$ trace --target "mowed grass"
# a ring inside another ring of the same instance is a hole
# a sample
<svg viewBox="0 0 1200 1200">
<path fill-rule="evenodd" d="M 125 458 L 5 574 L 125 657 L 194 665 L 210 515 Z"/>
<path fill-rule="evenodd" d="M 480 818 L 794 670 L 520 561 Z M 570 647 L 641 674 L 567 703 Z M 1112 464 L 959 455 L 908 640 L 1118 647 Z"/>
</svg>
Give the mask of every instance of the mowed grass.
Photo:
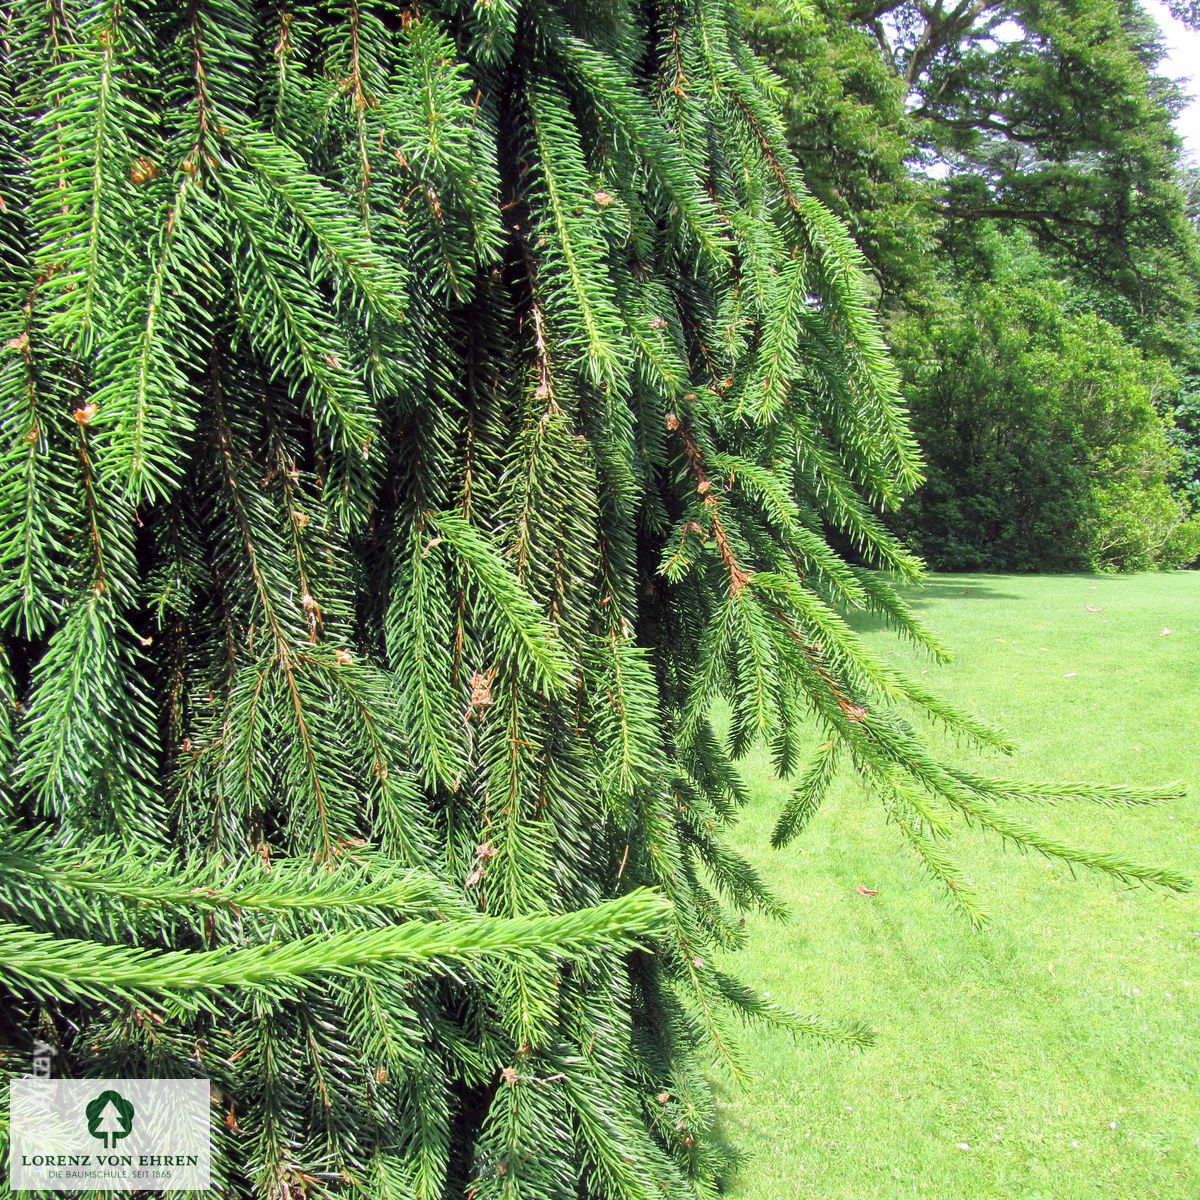
<svg viewBox="0 0 1200 1200">
<path fill-rule="evenodd" d="M 991 905 L 992 925 L 974 935 L 904 849 L 874 800 L 852 779 L 842 783 L 798 841 L 782 852 L 770 849 L 769 835 L 787 785 L 773 779 L 766 756 L 757 752 L 742 764 L 754 797 L 733 837 L 794 914 L 787 926 L 749 914 L 748 944 L 731 965 L 786 1007 L 869 1022 L 878 1042 L 863 1053 L 752 1030 L 744 1046 L 751 1085 L 725 1091 L 723 1129 L 750 1158 L 730 1183 L 730 1197 L 757 1200 L 909 1197 L 1194 1200 L 1200 1196 L 1200 899 L 1122 885 L 1019 854 L 970 829 L 955 839 L 959 859 Z M 965 763 L 1014 777 L 1147 783 L 1183 778 L 1191 790 L 1186 800 L 1149 808 L 1111 810 L 1084 804 L 1023 812 L 1059 837 L 1200 874 L 1200 574 L 1181 573 L 1130 577 L 937 576 L 908 599 L 955 652 L 954 665 L 937 667 L 865 621 L 872 644 L 959 704 L 1004 726 L 1020 744 L 1013 758 L 947 745 Z"/>
</svg>

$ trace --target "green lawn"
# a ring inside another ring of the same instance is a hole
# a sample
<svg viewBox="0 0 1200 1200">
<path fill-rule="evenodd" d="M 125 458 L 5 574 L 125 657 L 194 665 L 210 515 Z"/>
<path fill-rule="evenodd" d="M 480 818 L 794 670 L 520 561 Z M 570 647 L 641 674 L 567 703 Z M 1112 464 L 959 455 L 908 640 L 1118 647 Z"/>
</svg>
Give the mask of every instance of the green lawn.
<svg viewBox="0 0 1200 1200">
<path fill-rule="evenodd" d="M 738 971 L 785 1006 L 866 1020 L 879 1034 L 874 1048 L 853 1052 L 755 1031 L 746 1041 L 749 1089 L 728 1088 L 722 1116 L 729 1138 L 751 1156 L 730 1186 L 730 1196 L 753 1200 L 907 1197 L 1192 1200 L 1200 1196 L 1200 900 L 1084 878 L 966 830 L 955 842 L 970 879 L 991 899 L 990 931 L 974 936 L 905 852 L 875 802 L 853 781 L 845 782 L 798 841 L 785 851 L 771 851 L 768 836 L 785 787 L 773 779 L 764 755 L 744 763 L 754 797 L 734 837 L 794 913 L 788 926 L 748 916 L 749 945 L 737 958 Z M 1130 577 L 938 576 L 909 599 L 955 651 L 954 665 L 937 668 L 877 630 L 871 639 L 954 701 L 1004 726 L 1020 744 L 1015 758 L 961 750 L 963 761 L 1030 778 L 1151 782 L 1184 777 L 1192 790 L 1187 800 L 1156 808 L 1112 811 L 1087 805 L 1028 813 L 1059 836 L 1200 873 L 1200 574 L 1179 573 Z"/>
</svg>

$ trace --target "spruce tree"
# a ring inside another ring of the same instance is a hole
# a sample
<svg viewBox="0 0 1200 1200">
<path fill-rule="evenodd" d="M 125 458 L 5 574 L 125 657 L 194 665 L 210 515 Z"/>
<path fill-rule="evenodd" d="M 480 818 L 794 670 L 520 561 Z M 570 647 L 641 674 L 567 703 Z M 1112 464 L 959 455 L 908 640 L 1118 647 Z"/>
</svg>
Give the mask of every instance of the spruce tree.
<svg viewBox="0 0 1200 1200">
<path fill-rule="evenodd" d="M 733 760 L 761 741 L 795 785 L 774 833 L 779 844 L 799 834 L 841 764 L 859 773 L 953 903 L 974 922 L 984 911 L 946 850 L 956 816 L 1038 851 L 1139 883 L 1185 887 L 1176 874 L 1061 844 L 1008 812 L 1018 799 L 1143 803 L 1176 791 L 1032 785 L 968 773 L 930 753 L 912 718 L 931 718 L 989 746 L 1004 739 L 872 653 L 843 617 L 863 609 L 942 658 L 893 585 L 922 571 L 878 519 L 919 482 L 920 466 L 850 238 L 808 191 L 787 152 L 770 76 L 748 50 L 726 0 L 554 3 L 549 0 L 296 0 L 7 0 L 0 54 L 0 521 L 2 656 L 0 954 L 6 1070 L 16 1072 L 36 1030 L 76 1075 L 204 1076 L 212 1080 L 218 1187 L 231 1194 L 635 1198 L 713 1194 L 726 1159 L 714 1132 L 713 1063 L 738 1070 L 737 1027 L 745 1018 L 860 1043 L 864 1030 L 781 1011 L 713 960 L 742 939 L 738 910 L 781 906 L 722 836 L 746 799 Z M 727 732 L 711 716 L 720 696 L 732 710 Z"/>
</svg>

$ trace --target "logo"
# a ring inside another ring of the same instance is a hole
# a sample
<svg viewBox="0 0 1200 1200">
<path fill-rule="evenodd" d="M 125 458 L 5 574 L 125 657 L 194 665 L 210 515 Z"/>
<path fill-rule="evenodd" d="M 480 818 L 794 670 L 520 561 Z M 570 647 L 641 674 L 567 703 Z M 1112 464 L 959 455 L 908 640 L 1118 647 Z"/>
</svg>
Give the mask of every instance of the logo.
<svg viewBox="0 0 1200 1200">
<path fill-rule="evenodd" d="M 211 1093 L 208 1079 L 73 1079 L 29 1077 L 9 1080 L 9 1111 L 8 1184 L 12 1191 L 45 1194 L 86 1191 L 93 1194 L 207 1191 L 211 1184 Z M 0 1193 L 8 1194 L 0 1177 Z"/>
<path fill-rule="evenodd" d="M 131 1133 L 135 1112 L 134 1105 L 115 1090 L 110 1089 L 102 1092 L 86 1106 L 85 1111 L 88 1131 L 92 1137 L 103 1141 L 106 1149 L 113 1149 L 118 1140 L 127 1136 Z"/>
</svg>

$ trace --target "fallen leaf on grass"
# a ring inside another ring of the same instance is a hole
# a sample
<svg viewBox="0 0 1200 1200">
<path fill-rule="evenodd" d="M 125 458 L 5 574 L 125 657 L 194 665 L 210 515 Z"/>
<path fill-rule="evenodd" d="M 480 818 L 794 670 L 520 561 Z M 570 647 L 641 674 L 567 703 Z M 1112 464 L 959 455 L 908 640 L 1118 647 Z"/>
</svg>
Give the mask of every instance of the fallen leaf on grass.
<svg viewBox="0 0 1200 1200">
<path fill-rule="evenodd" d="M 1089 605 L 1085 605 L 1085 609 L 1090 612 L 1094 613 L 1098 613 L 1104 611 L 1102 608 L 1094 607 Z"/>
<path fill-rule="evenodd" d="M 868 897 L 873 897 L 878 895 L 877 891 L 860 884 L 856 889 L 859 894 Z"/>
</svg>

